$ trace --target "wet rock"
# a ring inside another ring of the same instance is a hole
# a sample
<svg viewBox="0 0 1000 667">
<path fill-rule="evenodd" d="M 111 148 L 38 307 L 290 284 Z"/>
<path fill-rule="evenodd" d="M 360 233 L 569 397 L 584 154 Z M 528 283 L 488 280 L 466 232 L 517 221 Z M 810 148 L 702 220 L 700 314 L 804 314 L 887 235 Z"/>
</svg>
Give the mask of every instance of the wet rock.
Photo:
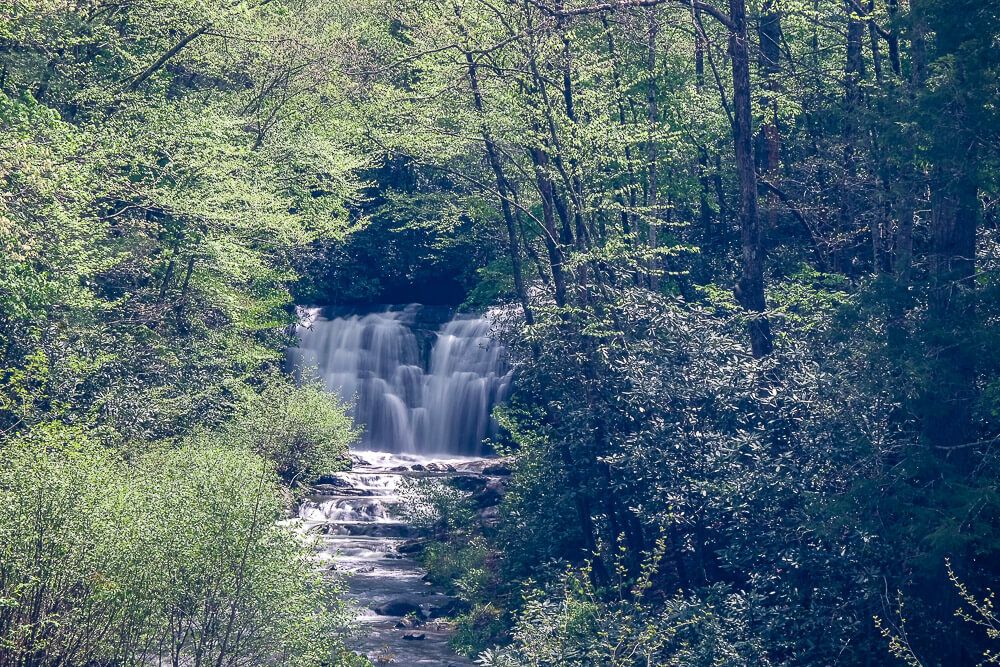
<svg viewBox="0 0 1000 667">
<path fill-rule="evenodd" d="M 350 482 L 341 477 L 336 473 L 325 473 L 318 476 L 313 482 L 315 485 L 323 484 L 335 486 L 350 486 Z"/>
<path fill-rule="evenodd" d="M 473 500 L 477 507 L 482 508 L 492 507 L 500 504 L 502 500 L 503 495 L 500 489 L 492 486 L 488 486 L 473 496 Z"/>
<path fill-rule="evenodd" d="M 434 619 L 456 616 L 469 610 L 471 606 L 464 601 L 457 598 L 448 598 L 441 603 L 431 606 L 428 610 L 428 617 Z"/>
<path fill-rule="evenodd" d="M 423 613 L 419 605 L 410 600 L 404 599 L 396 599 L 379 606 L 374 609 L 375 613 L 381 616 L 394 616 L 405 617 L 411 614 L 418 617 L 422 616 Z"/>
<path fill-rule="evenodd" d="M 480 476 L 468 474 L 461 474 L 450 478 L 447 483 L 454 488 L 462 491 L 471 492 L 477 492 L 483 490 L 487 484 L 487 480 Z"/>
<path fill-rule="evenodd" d="M 320 495 L 366 495 L 363 490 L 332 484 L 322 483 L 318 483 L 313 485 L 312 489 L 315 494 Z"/>
<path fill-rule="evenodd" d="M 415 554 L 424 550 L 427 545 L 427 540 L 409 540 L 402 543 L 397 547 L 397 552 L 401 554 Z"/>
<path fill-rule="evenodd" d="M 483 474 L 489 476 L 508 476 L 512 474 L 511 468 L 506 463 L 498 462 L 486 466 L 483 470 Z"/>
<path fill-rule="evenodd" d="M 411 525 L 400 523 L 365 521 L 346 522 L 336 526 L 337 534 L 359 536 L 393 538 L 412 538 L 419 535 L 420 529 Z"/>
<path fill-rule="evenodd" d="M 424 640 L 426 635 L 423 633 L 408 633 L 404 635 L 402 639 L 412 641 Z"/>
<path fill-rule="evenodd" d="M 421 626 L 424 624 L 422 620 L 414 616 L 407 616 L 393 626 L 397 629 L 413 629 Z"/>
</svg>

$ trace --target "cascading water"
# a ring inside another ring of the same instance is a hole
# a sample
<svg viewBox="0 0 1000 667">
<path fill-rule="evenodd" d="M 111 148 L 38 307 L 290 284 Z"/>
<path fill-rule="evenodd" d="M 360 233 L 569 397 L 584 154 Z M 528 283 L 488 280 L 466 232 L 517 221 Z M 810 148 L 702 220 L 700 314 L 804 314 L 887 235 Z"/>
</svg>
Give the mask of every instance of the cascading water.
<svg viewBox="0 0 1000 667">
<path fill-rule="evenodd" d="M 291 362 L 301 377 L 314 373 L 333 391 L 352 404 L 355 421 L 364 429 L 360 448 L 379 451 L 460 456 L 483 455 L 483 439 L 493 434 L 496 426 L 490 414 L 494 405 L 505 397 L 510 385 L 510 372 L 502 346 L 490 338 L 491 322 L 489 318 L 456 318 L 443 323 L 436 332 L 421 328 L 423 309 L 419 304 L 361 314 L 333 314 L 328 318 L 318 309 L 303 309 L 301 323 L 297 328 L 299 347 L 290 351 Z M 430 346 L 420 344 L 429 337 Z"/>
<path fill-rule="evenodd" d="M 409 556 L 428 537 L 424 528 L 411 520 L 413 490 L 424 484 L 447 483 L 452 476 L 463 479 L 465 491 L 493 489 L 474 503 L 483 512 L 496 509 L 497 479 L 487 479 L 483 440 L 496 431 L 490 410 L 509 392 L 511 374 L 503 347 L 490 338 L 491 318 L 451 318 L 441 309 L 411 305 L 361 313 L 301 309 L 298 330 L 299 346 L 288 351 L 290 364 L 300 379 L 316 378 L 352 405 L 353 415 L 364 434 L 353 455 L 353 469 L 328 475 L 299 506 L 299 522 L 305 531 L 321 537 L 320 560 L 329 559 L 336 571 L 349 572 L 346 595 L 357 604 L 358 619 L 369 631 L 352 642 L 352 647 L 377 663 L 459 667 L 474 664 L 453 652 L 448 643 L 454 631 L 441 619 L 456 610 L 459 602 L 425 583 L 425 570 Z"/>
</svg>

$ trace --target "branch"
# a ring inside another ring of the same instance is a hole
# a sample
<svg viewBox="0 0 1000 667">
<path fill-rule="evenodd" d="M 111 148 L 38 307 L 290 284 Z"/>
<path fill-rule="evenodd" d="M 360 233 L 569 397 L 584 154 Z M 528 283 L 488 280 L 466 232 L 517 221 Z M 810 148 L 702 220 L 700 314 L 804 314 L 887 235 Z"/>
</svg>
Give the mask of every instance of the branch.
<svg viewBox="0 0 1000 667">
<path fill-rule="evenodd" d="M 1000 437 L 986 439 L 957 445 L 947 446 L 933 445 L 934 449 L 948 451 L 960 450 L 985 445 L 992 444 L 1000 441 Z"/>
<path fill-rule="evenodd" d="M 546 5 L 536 0 L 527 0 L 534 6 L 544 12 L 553 16 L 568 17 L 594 14 L 635 8 L 654 7 L 668 2 L 672 2 L 697 9 L 711 15 L 732 32 L 737 28 L 729 16 L 714 6 L 698 0 L 689 1 L 685 0 L 620 0 L 589 6 L 566 9 L 557 9 Z"/>
<path fill-rule="evenodd" d="M 176 44 L 139 75 L 128 85 L 126 89 L 131 91 L 136 89 L 160 69 L 175 55 L 185 47 L 189 43 L 209 30 L 212 24 L 207 24 L 183 37 L 177 44 Z"/>
<path fill-rule="evenodd" d="M 858 18 L 872 26 L 875 31 L 884 39 L 888 40 L 892 37 L 892 33 L 878 25 L 873 16 L 873 11 L 864 9 L 856 0 L 848 0 L 849 4 L 854 11 L 857 12 Z"/>
<path fill-rule="evenodd" d="M 823 269 L 826 265 L 826 260 L 821 250 L 820 245 L 810 224 L 802 212 L 796 207 L 787 194 L 777 187 L 762 178 L 758 177 L 758 183 L 761 188 L 775 195 L 785 206 L 799 222 L 806 231 L 812 241 L 812 248 L 820 269 Z"/>
</svg>

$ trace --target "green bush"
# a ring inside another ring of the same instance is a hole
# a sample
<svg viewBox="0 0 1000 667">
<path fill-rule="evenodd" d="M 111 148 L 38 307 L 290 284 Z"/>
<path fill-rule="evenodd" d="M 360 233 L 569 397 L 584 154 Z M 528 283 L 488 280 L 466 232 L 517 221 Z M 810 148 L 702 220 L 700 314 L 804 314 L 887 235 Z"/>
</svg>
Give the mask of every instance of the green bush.
<svg viewBox="0 0 1000 667">
<path fill-rule="evenodd" d="M 273 464 L 252 453 L 205 442 L 155 450 L 130 464 L 77 431 L 49 424 L 3 446 L 0 455 L 0 665 L 139 665 L 162 660 L 174 665 L 318 665 L 351 659 L 339 644 L 347 618 L 336 600 L 337 586 L 322 577 L 309 560 L 307 547 L 277 523 L 282 508 Z"/>
<path fill-rule="evenodd" d="M 289 483 L 308 483 L 321 474 L 344 469 L 348 464 L 348 447 L 358 436 L 343 404 L 319 384 L 310 384 L 300 387 L 295 387 L 281 380 L 270 380 L 260 393 L 249 395 L 239 407 L 234 417 L 223 430 L 223 435 L 234 444 L 251 450 L 273 461 L 281 478 Z"/>
<path fill-rule="evenodd" d="M 663 601 L 650 596 L 652 567 L 635 583 L 617 586 L 611 591 L 595 588 L 589 567 L 568 570 L 555 585 L 546 588 L 530 587 L 525 591 L 508 646 L 486 650 L 479 655 L 478 663 L 484 667 L 592 667 L 644 667 L 652 665 L 682 665 L 686 667 L 751 666 L 763 667 L 770 664 L 762 642 L 752 632 L 748 616 L 748 605 L 743 595 L 730 593 L 720 586 L 703 598 L 678 594 Z"/>
</svg>

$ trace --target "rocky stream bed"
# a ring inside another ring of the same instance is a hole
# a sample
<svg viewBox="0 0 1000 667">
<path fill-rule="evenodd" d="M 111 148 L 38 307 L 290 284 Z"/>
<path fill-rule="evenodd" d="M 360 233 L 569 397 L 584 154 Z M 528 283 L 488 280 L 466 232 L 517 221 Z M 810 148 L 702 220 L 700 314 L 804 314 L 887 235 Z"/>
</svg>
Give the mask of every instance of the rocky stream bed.
<svg viewBox="0 0 1000 667">
<path fill-rule="evenodd" d="M 303 528 L 320 539 L 320 557 L 325 566 L 345 575 L 349 601 L 356 607 L 362 634 L 351 647 L 377 664 L 456 667 L 475 664 L 451 650 L 448 644 L 454 629 L 448 618 L 460 609 L 460 603 L 425 581 L 425 573 L 415 556 L 429 537 L 428 530 L 409 519 L 411 488 L 429 479 L 438 479 L 470 494 L 478 505 L 483 522 L 492 521 L 503 490 L 505 468 L 495 460 L 466 458 L 432 458 L 371 452 L 355 453 L 352 470 L 325 477 L 315 486 L 315 493 L 300 505 L 299 515 Z"/>
</svg>

